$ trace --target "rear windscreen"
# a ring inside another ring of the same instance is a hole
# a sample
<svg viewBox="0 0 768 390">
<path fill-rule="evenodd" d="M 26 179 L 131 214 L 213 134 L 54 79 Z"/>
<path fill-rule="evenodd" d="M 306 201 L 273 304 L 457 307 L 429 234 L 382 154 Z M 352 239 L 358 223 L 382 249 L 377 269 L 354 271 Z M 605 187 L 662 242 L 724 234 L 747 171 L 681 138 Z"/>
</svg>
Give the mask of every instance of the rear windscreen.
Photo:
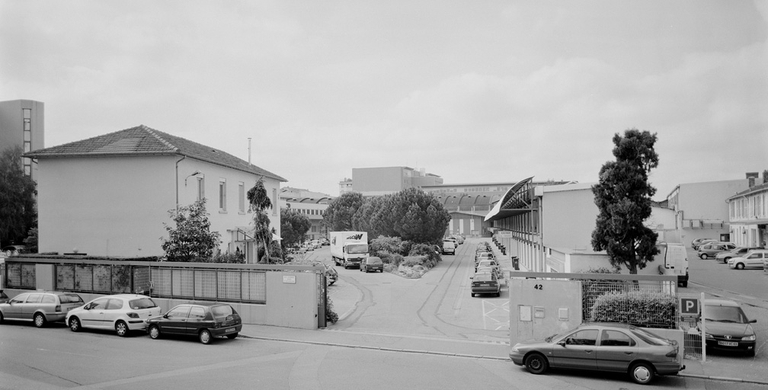
<svg viewBox="0 0 768 390">
<path fill-rule="evenodd" d="M 141 298 L 139 299 L 131 300 L 129 303 L 130 308 L 135 310 L 142 309 L 152 308 L 157 307 L 157 306 L 153 300 L 149 298 Z"/>
<path fill-rule="evenodd" d="M 232 307 L 228 305 L 222 305 L 220 306 L 212 306 L 211 310 L 215 317 L 219 317 L 233 315 L 234 311 Z"/>
<path fill-rule="evenodd" d="M 84 302 L 80 296 L 76 294 L 63 294 L 58 296 L 62 304 L 67 303 L 84 303 Z"/>
</svg>

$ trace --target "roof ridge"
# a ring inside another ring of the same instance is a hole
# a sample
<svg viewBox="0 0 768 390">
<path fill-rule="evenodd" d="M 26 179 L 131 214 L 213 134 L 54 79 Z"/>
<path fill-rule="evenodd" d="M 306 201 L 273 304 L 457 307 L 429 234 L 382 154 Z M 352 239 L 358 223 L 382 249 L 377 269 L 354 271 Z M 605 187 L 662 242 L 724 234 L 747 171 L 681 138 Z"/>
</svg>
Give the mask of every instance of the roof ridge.
<svg viewBox="0 0 768 390">
<path fill-rule="evenodd" d="M 155 138 L 160 142 L 177 152 L 179 151 L 179 148 L 163 138 L 158 134 L 156 133 L 160 131 L 151 128 L 142 124 L 138 126 L 151 135 Z"/>
</svg>

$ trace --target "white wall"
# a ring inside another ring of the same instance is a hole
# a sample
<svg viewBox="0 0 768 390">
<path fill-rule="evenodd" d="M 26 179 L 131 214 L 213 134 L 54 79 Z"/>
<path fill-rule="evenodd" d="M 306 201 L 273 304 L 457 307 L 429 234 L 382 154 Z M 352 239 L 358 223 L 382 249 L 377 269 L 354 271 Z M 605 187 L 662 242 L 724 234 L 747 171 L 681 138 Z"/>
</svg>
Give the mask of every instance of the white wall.
<svg viewBox="0 0 768 390">
<path fill-rule="evenodd" d="M 163 223 L 171 223 L 168 211 L 176 208 L 176 166 L 179 156 L 137 157 L 45 158 L 39 160 L 38 199 L 39 231 L 39 252 L 69 253 L 75 250 L 92 255 L 119 257 L 163 256 L 161 238 L 168 237 Z M 178 193 L 180 205 L 189 205 L 197 199 L 197 177 L 186 177 L 198 170 L 205 176 L 205 192 L 211 229 L 221 233 L 223 251 L 227 249 L 228 229 L 250 225 L 252 217 L 247 211 L 247 198 L 244 213 L 238 210 L 238 181 L 244 182 L 246 193 L 259 178 L 255 175 L 188 158 L 178 162 Z M 218 208 L 219 178 L 227 178 L 227 212 L 220 212 Z M 278 235 L 280 231 L 279 209 L 275 198 L 275 207 L 269 211 L 269 218 Z M 268 194 L 279 193 L 279 181 L 265 178 L 265 184 Z"/>
</svg>

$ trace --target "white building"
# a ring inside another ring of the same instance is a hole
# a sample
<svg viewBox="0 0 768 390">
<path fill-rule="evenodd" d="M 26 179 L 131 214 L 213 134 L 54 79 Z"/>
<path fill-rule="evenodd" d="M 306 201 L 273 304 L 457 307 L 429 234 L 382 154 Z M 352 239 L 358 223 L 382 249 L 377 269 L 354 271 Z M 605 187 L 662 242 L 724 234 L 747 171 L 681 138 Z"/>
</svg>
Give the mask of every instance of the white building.
<svg viewBox="0 0 768 390">
<path fill-rule="evenodd" d="M 732 196 L 727 199 L 728 205 L 730 224 L 730 237 L 732 242 L 738 246 L 755 247 L 760 246 L 767 247 L 768 237 L 768 180 L 768 171 L 763 173 L 763 183 L 751 186 L 750 188 Z"/>
<path fill-rule="evenodd" d="M 205 197 L 211 230 L 221 233 L 221 251 L 234 253 L 238 248 L 251 263 L 255 260 L 255 246 L 250 233 L 252 216 L 248 209 L 247 191 L 262 177 L 273 205 L 269 213 L 271 227 L 280 235 L 279 190 L 283 178 L 222 151 L 140 125 L 136 127 L 75 142 L 30 152 L 24 156 L 37 160 L 39 168 L 38 176 L 39 252 L 77 253 L 100 256 L 121 257 L 163 256 L 161 239 L 169 237 L 164 225 L 172 223 L 168 212 L 180 205 L 189 205 Z"/>
</svg>

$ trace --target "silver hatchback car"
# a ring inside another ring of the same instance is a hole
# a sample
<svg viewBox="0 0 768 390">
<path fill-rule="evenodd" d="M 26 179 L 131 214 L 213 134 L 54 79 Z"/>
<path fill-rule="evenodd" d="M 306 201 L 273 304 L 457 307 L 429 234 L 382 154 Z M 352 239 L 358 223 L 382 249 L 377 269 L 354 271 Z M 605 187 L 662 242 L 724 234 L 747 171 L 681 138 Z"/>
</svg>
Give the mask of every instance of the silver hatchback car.
<svg viewBox="0 0 768 390">
<path fill-rule="evenodd" d="M 42 327 L 49 322 L 60 322 L 64 320 L 67 313 L 71 310 L 83 305 L 83 300 L 78 294 L 66 292 L 46 291 L 34 291 L 36 292 L 21 293 L 10 299 L 5 303 L 0 303 L 0 323 L 4 320 L 12 320 L 29 321 L 34 322 L 35 326 Z"/>
</svg>

